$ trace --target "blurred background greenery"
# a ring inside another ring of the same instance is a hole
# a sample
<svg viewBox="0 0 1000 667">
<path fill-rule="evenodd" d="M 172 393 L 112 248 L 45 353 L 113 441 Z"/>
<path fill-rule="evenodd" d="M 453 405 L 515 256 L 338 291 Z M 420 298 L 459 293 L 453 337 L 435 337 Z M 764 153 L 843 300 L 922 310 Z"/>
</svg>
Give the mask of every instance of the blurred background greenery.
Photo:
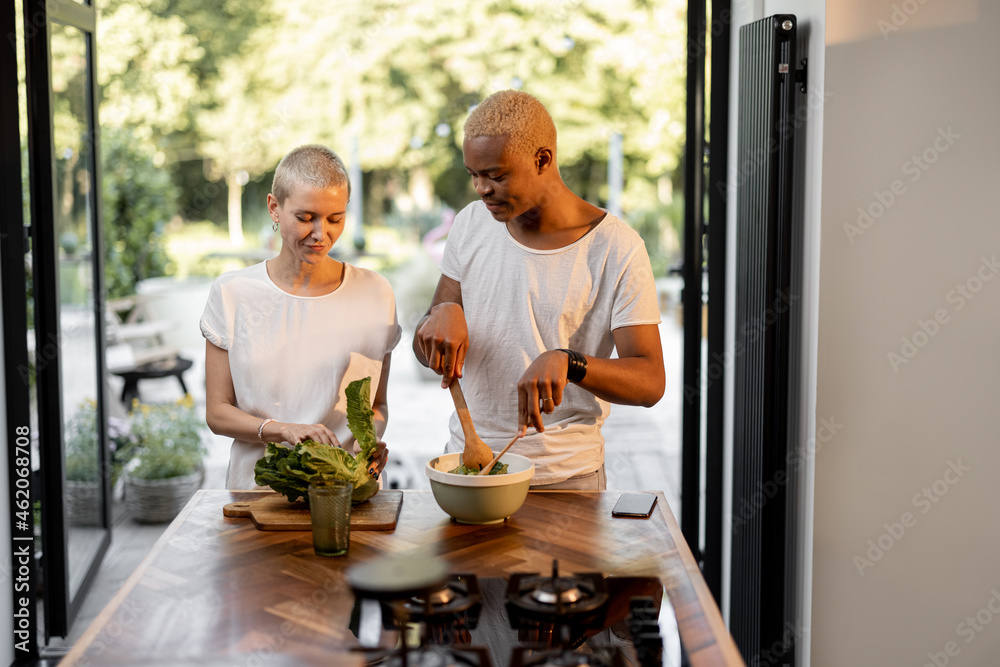
<svg viewBox="0 0 1000 667">
<path fill-rule="evenodd" d="M 681 0 L 486 0 L 478 2 L 359 0 L 331 3 L 296 0 L 97 0 L 99 112 L 107 284 L 109 297 L 133 293 L 138 281 L 155 276 L 212 276 L 278 250 L 264 205 L 275 165 L 288 150 L 304 143 L 325 143 L 363 172 L 363 227 L 344 236 L 337 246 L 343 258 L 386 272 L 400 286 L 424 309 L 437 276 L 434 251 L 422 239 L 476 197 L 462 163 L 461 128 L 470 108 L 496 89 L 519 88 L 535 95 L 549 108 L 558 129 L 557 157 L 564 180 L 577 193 L 599 206 L 608 205 L 608 162 L 610 137 L 621 134 L 623 159 L 622 216 L 643 235 L 658 277 L 679 260 L 685 59 L 685 3 Z"/>
</svg>

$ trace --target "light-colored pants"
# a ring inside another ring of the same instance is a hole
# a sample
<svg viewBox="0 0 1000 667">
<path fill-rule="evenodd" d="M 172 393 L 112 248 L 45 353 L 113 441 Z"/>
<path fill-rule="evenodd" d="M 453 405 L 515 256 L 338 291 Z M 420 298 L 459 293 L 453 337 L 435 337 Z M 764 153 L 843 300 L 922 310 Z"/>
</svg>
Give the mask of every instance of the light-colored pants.
<svg viewBox="0 0 1000 667">
<path fill-rule="evenodd" d="M 575 476 L 561 482 L 539 485 L 532 485 L 529 490 L 606 490 L 606 477 L 604 464 L 600 468 L 590 473 Z"/>
</svg>

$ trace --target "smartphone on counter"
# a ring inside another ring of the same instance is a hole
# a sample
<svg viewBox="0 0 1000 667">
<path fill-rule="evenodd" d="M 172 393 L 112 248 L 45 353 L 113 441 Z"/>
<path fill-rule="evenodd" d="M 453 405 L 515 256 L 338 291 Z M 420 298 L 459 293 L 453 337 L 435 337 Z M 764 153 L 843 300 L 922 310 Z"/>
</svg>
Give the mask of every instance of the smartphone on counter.
<svg viewBox="0 0 1000 667">
<path fill-rule="evenodd" d="M 657 498 L 656 494 L 644 493 L 623 493 L 616 503 L 612 511 L 612 516 L 621 517 L 648 518 L 651 514 L 656 502 Z"/>
</svg>

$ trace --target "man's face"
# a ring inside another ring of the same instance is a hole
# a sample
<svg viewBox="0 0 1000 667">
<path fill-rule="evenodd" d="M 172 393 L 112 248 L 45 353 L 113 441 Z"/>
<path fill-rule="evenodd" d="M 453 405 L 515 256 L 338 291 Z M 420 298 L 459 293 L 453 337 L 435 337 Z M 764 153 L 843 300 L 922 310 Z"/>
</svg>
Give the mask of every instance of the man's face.
<svg viewBox="0 0 1000 667">
<path fill-rule="evenodd" d="M 540 204 L 537 194 L 541 185 L 540 176 L 530 156 L 514 155 L 504 149 L 508 140 L 503 137 L 477 137 L 464 140 L 463 153 L 465 165 L 477 192 L 495 219 L 502 222 L 509 222 Z"/>
</svg>

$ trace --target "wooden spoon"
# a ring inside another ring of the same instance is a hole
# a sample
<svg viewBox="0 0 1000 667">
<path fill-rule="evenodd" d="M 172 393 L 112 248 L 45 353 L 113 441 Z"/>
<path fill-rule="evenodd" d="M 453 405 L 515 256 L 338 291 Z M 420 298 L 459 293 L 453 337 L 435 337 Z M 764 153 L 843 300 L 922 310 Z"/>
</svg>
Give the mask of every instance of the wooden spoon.
<svg viewBox="0 0 1000 667">
<path fill-rule="evenodd" d="M 517 434 L 507 444 L 490 462 L 487 466 L 483 467 L 476 475 L 487 475 L 489 472 L 499 460 L 519 438 L 521 434 Z"/>
<path fill-rule="evenodd" d="M 465 446 L 462 457 L 462 463 L 467 467 L 481 470 L 493 458 L 493 452 L 481 439 L 476 432 L 458 379 L 453 379 L 450 389 L 456 409 L 464 434 Z"/>
</svg>

